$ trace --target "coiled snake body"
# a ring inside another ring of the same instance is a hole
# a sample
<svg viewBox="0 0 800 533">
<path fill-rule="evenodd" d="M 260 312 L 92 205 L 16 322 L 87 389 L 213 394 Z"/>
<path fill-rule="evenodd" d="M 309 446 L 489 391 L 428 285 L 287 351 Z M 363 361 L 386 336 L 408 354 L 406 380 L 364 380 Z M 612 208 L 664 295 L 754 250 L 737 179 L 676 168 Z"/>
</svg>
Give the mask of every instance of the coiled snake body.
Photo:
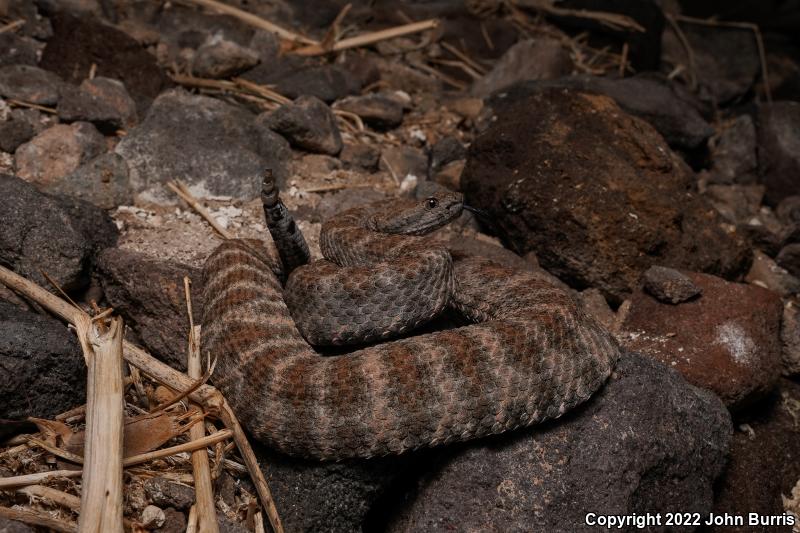
<svg viewBox="0 0 800 533">
<path fill-rule="evenodd" d="M 620 352 L 611 335 L 579 309 L 567 293 L 535 279 L 526 272 L 512 270 L 482 258 L 451 259 L 450 253 L 424 235 L 459 215 L 462 206 L 460 195 L 449 193 L 423 200 L 396 200 L 343 212 L 324 226 L 320 243 L 327 260 L 294 269 L 284 288 L 280 281 L 281 267 L 246 241 L 226 241 L 207 259 L 202 350 L 219 360 L 213 378 L 252 435 L 287 454 L 324 459 L 378 456 L 494 434 L 557 417 L 586 399 L 606 381 Z M 322 357 L 308 343 L 342 344 L 387 338 L 406 331 L 438 314 L 447 304 L 460 312 L 474 324 L 369 346 L 345 355 Z M 290 251 L 306 246 L 284 209 L 269 224 L 284 263 L 298 260 Z M 283 208 L 274 192 L 269 203 L 273 209 Z"/>
</svg>

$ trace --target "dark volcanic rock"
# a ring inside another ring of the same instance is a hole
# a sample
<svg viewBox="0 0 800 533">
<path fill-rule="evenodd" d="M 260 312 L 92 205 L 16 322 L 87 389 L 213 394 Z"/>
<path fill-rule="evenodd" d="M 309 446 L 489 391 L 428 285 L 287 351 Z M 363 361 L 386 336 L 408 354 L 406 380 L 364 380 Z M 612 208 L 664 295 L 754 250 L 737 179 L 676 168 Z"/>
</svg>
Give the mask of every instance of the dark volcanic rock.
<svg viewBox="0 0 800 533">
<path fill-rule="evenodd" d="M 490 100 L 490 105 L 500 110 L 505 105 L 511 104 L 532 94 L 537 93 L 548 87 L 569 88 L 598 93 L 611 97 L 623 110 L 648 122 L 673 146 L 690 149 L 697 148 L 714 133 L 714 129 L 702 116 L 688 94 L 679 90 L 677 86 L 666 80 L 643 75 L 625 79 L 609 79 L 583 75 L 548 81 L 521 82 L 500 93 Z"/>
<path fill-rule="evenodd" d="M 0 122 L 0 150 L 5 152 L 12 153 L 21 145 L 29 140 L 35 135 L 35 131 L 28 121 L 12 119 L 4 122 Z"/>
<path fill-rule="evenodd" d="M 793 276 L 800 277 L 800 243 L 790 243 L 782 248 L 775 259 L 776 263 L 792 274 Z"/>
<path fill-rule="evenodd" d="M 180 176 L 188 185 L 205 190 L 207 194 L 232 196 L 236 198 L 249 199 L 256 198 L 260 191 L 260 176 L 264 169 L 274 165 L 276 154 L 265 151 L 272 148 L 262 141 L 254 124 L 255 116 L 243 109 L 226 103 L 218 99 L 196 95 L 178 89 L 165 92 L 156 99 L 142 123 L 129 131 L 116 148 L 116 152 L 126 159 L 129 168 L 131 184 L 136 194 L 158 201 L 172 200 L 172 195 L 164 190 L 164 183 Z"/>
<path fill-rule="evenodd" d="M 89 256 L 93 249 L 93 243 L 83 232 L 81 226 L 54 200 L 42 194 L 32 185 L 16 177 L 0 174 L 0 216 L 3 222 L 0 226 L 0 263 L 22 275 L 55 292 L 39 270 L 44 271 L 63 288 L 68 291 L 80 288 L 87 280 Z"/>
<path fill-rule="evenodd" d="M 745 278 L 746 282 L 764 287 L 775 292 L 781 296 L 786 297 L 792 294 L 800 292 L 800 279 L 792 275 L 784 268 L 780 266 L 771 258 L 759 250 L 754 250 L 754 258 L 750 270 Z"/>
<path fill-rule="evenodd" d="M 282 106 L 270 114 L 266 121 L 270 128 L 287 138 L 292 145 L 311 152 L 336 155 L 342 150 L 342 139 L 333 112 L 325 103 L 312 96 L 301 96 L 291 103 Z"/>
<path fill-rule="evenodd" d="M 725 464 L 732 429 L 728 412 L 713 394 L 688 385 L 678 374 L 642 356 L 631 354 L 623 356 L 608 384 L 585 406 L 552 423 L 442 451 L 426 468 L 427 473 L 407 498 L 412 500 L 387 529 L 392 532 L 419 531 L 511 531 L 586 532 L 598 530 L 584 522 L 588 513 L 604 514 L 657 513 L 677 509 L 704 514 L 712 508 L 712 484 Z M 690 531 L 694 528 L 674 529 L 663 527 L 647 531 Z"/>
<path fill-rule="evenodd" d="M 21 310 L 16 306 L 0 300 L 0 385 L 4 393 L 0 396 L 0 418 L 24 418 L 29 416 L 47 418 L 77 406 L 85 402 L 86 371 L 81 349 L 74 335 L 59 321 Z"/>
<path fill-rule="evenodd" d="M 59 117 L 65 122 L 83 121 L 92 122 L 99 128 L 112 131 L 125 126 L 132 126 L 136 119 L 136 105 L 120 81 L 99 77 L 91 80 L 86 80 L 78 87 L 70 86 L 63 91 L 58 107 Z"/>
<path fill-rule="evenodd" d="M 643 274 L 644 282 L 643 286 L 644 290 L 662 302 L 675 304 L 683 302 L 692 298 L 702 293 L 702 289 L 695 285 L 689 277 L 674 269 L 657 266 L 652 266 Z"/>
<path fill-rule="evenodd" d="M 712 147 L 712 156 L 713 164 L 709 174 L 709 180 L 713 183 L 732 184 L 730 183 L 748 184 L 757 182 L 758 165 L 756 149 L 756 130 L 752 118 L 748 115 L 741 115 L 725 125 Z"/>
<path fill-rule="evenodd" d="M 663 139 L 646 123 L 621 111 L 610 98 L 562 89 L 546 89 L 504 108 L 495 124 L 473 142 L 461 182 L 468 204 L 489 211 L 503 239 L 520 255 L 534 250 L 544 268 L 577 289 L 591 286 L 601 289 L 610 300 L 618 302 L 631 292 L 643 271 L 654 264 L 735 276 L 747 269 L 750 255 L 742 237 L 723 231 L 718 213 L 693 190 L 694 177 L 686 165 L 670 151 Z"/>
<path fill-rule="evenodd" d="M 194 504 L 195 498 L 195 491 L 192 487 L 174 482 L 162 477 L 147 479 L 144 483 L 144 490 L 151 504 L 161 507 L 172 507 L 179 510 L 187 510 Z"/>
<path fill-rule="evenodd" d="M 731 410 L 738 410 L 771 393 L 781 373 L 781 351 L 780 328 L 783 307 L 780 297 L 774 292 L 755 286 L 728 282 L 706 274 L 686 273 L 693 283 L 703 290 L 701 297 L 676 305 L 664 304 L 638 290 L 631 296 L 631 304 L 622 326 L 621 342 L 628 349 L 638 351 L 675 368 L 692 384 L 714 391 Z"/>
<path fill-rule="evenodd" d="M 101 279 L 105 295 L 109 303 L 138 335 L 145 347 L 155 355 L 175 368 L 184 369 L 186 362 L 186 339 L 189 321 L 187 316 L 182 277 L 187 276 L 192 280 L 192 294 L 194 302 L 202 302 L 202 274 L 198 269 L 172 261 L 155 260 L 138 253 L 114 248 L 105 250 L 98 259 L 98 274 Z M 200 316 L 195 305 L 195 322 L 199 324 Z"/>
<path fill-rule="evenodd" d="M 282 74 L 267 78 L 267 82 L 275 85 L 276 91 L 290 98 L 297 98 L 304 95 L 313 96 L 324 102 L 329 103 L 342 98 L 348 95 L 357 93 L 360 89 L 360 84 L 356 77 L 343 68 L 336 65 L 323 65 L 289 69 Z"/>
<path fill-rule="evenodd" d="M 34 66 L 38 63 L 37 54 L 37 49 L 38 43 L 33 39 L 11 32 L 0 33 L 0 66 L 15 65 L 29 65 Z"/>
<path fill-rule="evenodd" d="M 12 98 L 35 104 L 46 106 L 55 105 L 58 101 L 63 82 L 57 75 L 37 67 L 25 65 L 13 65 L 0 68 L 0 97 Z"/>
<path fill-rule="evenodd" d="M 339 463 L 322 463 L 286 457 L 257 446 L 256 452 L 260 462 L 264 464 L 263 471 L 268 483 L 286 531 L 325 531 L 339 533 L 360 531 L 372 505 L 384 494 L 401 472 L 413 465 L 416 459 L 414 454 L 363 461 L 351 461 Z"/>
<path fill-rule="evenodd" d="M 152 101 L 169 83 L 161 68 L 157 65 L 155 57 L 150 54 L 135 40 L 122 31 L 102 23 L 92 17 L 78 18 L 62 12 L 53 18 L 54 35 L 48 42 L 43 53 L 40 66 L 59 75 L 65 80 L 77 85 L 88 78 L 92 65 L 96 65 L 96 75 L 120 80 L 136 102 L 140 113 L 146 111 Z"/>
<path fill-rule="evenodd" d="M 796 406 L 800 404 L 800 384 L 781 378 L 776 393 L 763 405 L 759 406 L 758 417 L 748 421 L 748 426 L 739 426 L 739 430 L 734 433 L 730 448 L 730 460 L 716 487 L 716 496 L 713 511 L 719 514 L 757 513 L 763 516 L 784 514 L 783 496 L 789 496 L 800 475 L 800 427 L 797 422 Z M 792 526 L 776 527 L 746 525 L 741 527 L 713 527 L 708 530 L 712 533 L 771 533 L 775 532 L 790 533 Z"/>
<path fill-rule="evenodd" d="M 800 307 L 796 301 L 789 300 L 784 305 L 783 317 L 781 325 L 781 338 L 783 346 L 782 350 L 783 368 L 783 374 L 789 376 L 800 374 Z"/>
<path fill-rule="evenodd" d="M 797 178 L 800 174 L 800 102 L 776 102 L 761 106 L 758 122 L 758 151 L 760 180 L 766 187 L 765 201 L 771 205 L 776 205 L 786 197 L 800 194 L 800 182 Z"/>
</svg>

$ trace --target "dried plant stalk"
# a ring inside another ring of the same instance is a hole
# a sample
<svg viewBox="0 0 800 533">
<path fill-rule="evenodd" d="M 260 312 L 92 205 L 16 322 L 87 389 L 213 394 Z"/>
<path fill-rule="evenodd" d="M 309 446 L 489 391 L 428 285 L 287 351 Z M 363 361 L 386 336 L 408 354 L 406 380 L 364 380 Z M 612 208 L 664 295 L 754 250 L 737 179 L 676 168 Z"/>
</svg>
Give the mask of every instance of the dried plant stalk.
<svg viewBox="0 0 800 533">
<path fill-rule="evenodd" d="M 56 519 L 42 512 L 38 512 L 29 510 L 24 510 L 12 509 L 4 507 L 0 507 L 0 516 L 8 519 L 17 521 L 32 525 L 44 527 L 50 530 L 66 533 L 74 533 L 78 530 L 73 522 L 67 522 Z"/>
<path fill-rule="evenodd" d="M 213 488 L 208 453 L 204 448 L 192 452 L 191 458 L 195 483 L 195 494 L 198 517 L 198 533 L 219 533 L 219 528 L 217 522 Z M 187 372 L 190 378 L 197 379 L 201 377 L 202 371 L 202 365 L 200 353 L 200 326 L 194 326 L 189 278 L 184 276 L 184 286 L 190 327 L 188 341 Z M 189 429 L 190 440 L 195 441 L 201 439 L 205 436 L 205 429 L 203 424 L 196 424 Z"/>
<path fill-rule="evenodd" d="M 436 28 L 439 24 L 438 19 L 431 19 L 386 29 L 357 36 L 339 41 L 327 49 L 320 44 L 313 44 L 295 51 L 298 55 L 310 56 L 323 55 L 330 52 L 335 52 L 348 49 L 373 44 L 385 40 L 420 32 L 427 30 Z"/>
<path fill-rule="evenodd" d="M 202 385 L 189 395 L 190 399 L 203 405 L 206 410 L 214 410 L 222 421 L 233 433 L 234 439 L 257 490 L 260 499 L 266 511 L 274 533 L 283 533 L 283 528 L 267 483 L 245 434 L 235 415 L 225 399 L 215 388 L 209 385 Z M 74 325 L 83 321 L 91 322 L 91 318 L 80 309 L 76 308 L 32 282 L 0 265 L 0 281 L 11 289 L 36 302 L 58 316 Z M 192 379 L 151 356 L 142 349 L 123 340 L 123 355 L 125 360 L 150 376 L 155 380 L 177 391 L 183 391 L 197 385 Z M 226 432 L 218 432 L 215 436 Z"/>
<path fill-rule="evenodd" d="M 107 331 L 101 332 L 98 325 L 92 324 L 85 330 L 78 324 L 78 336 L 86 338 L 91 350 L 84 352 L 88 365 L 86 431 L 79 525 L 79 532 L 123 532 L 123 407 L 122 340 L 123 328 L 121 319 L 114 317 Z"/>
<path fill-rule="evenodd" d="M 0 478 L 0 490 L 13 489 L 38 484 L 52 479 L 61 477 L 66 478 L 77 477 L 83 474 L 81 471 L 69 470 L 55 470 L 57 471 L 44 472 L 10 477 Z"/>
</svg>

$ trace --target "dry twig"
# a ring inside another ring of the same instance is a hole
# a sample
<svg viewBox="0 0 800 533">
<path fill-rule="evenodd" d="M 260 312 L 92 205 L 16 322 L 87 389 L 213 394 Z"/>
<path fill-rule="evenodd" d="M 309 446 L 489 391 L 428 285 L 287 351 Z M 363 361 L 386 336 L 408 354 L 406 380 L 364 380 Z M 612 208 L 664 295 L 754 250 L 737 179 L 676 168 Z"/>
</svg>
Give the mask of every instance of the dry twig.
<svg viewBox="0 0 800 533">
<path fill-rule="evenodd" d="M 208 8 L 233 16 L 250 25 L 276 34 L 285 40 L 295 43 L 310 45 L 314 45 L 319 44 L 314 40 L 303 36 L 279 26 L 261 17 L 252 14 L 235 7 L 213 0 L 182 0 L 180 1 L 196 4 Z"/>
<path fill-rule="evenodd" d="M 218 413 L 220 419 L 231 432 L 250 475 L 275 533 L 282 533 L 283 529 L 270 491 L 254 453 L 238 420 L 225 399 L 216 389 L 208 385 L 202 385 L 189 395 L 189 398 Z M 36 302 L 68 322 L 75 324 L 80 321 L 91 321 L 90 317 L 81 310 L 73 307 L 41 287 L 4 267 L 0 266 L 0 281 L 11 289 Z M 126 361 L 135 366 L 155 380 L 177 391 L 183 391 L 195 385 L 190 378 L 151 356 L 140 348 L 123 340 L 123 355 Z M 215 438 L 209 442 L 214 443 L 220 440 Z M 222 431 L 212 437 L 227 432 Z"/>
<path fill-rule="evenodd" d="M 167 187 L 174 192 L 185 201 L 193 208 L 225 239 L 231 239 L 232 237 L 200 203 L 191 193 L 186 185 L 181 180 L 175 180 L 172 182 L 168 182 Z"/>
<path fill-rule="evenodd" d="M 0 478 L 0 490 L 15 489 L 21 487 L 38 484 L 58 478 L 71 478 L 81 476 L 83 471 L 77 470 L 57 470 L 55 471 L 43 472 L 10 477 Z"/>
<path fill-rule="evenodd" d="M 327 50 L 319 44 L 311 45 L 294 51 L 297 55 L 312 56 L 323 55 L 330 52 L 335 52 L 352 48 L 374 44 L 381 41 L 424 31 L 436 28 L 440 22 L 436 19 L 430 19 L 414 23 L 398 26 L 365 34 L 342 40 L 334 44 Z"/>
<path fill-rule="evenodd" d="M 14 21 L 3 26 L 0 26 L 0 34 L 8 32 L 15 31 L 24 25 L 26 21 L 23 18 L 18 20 Z"/>
<path fill-rule="evenodd" d="M 195 483 L 195 494 L 198 517 L 198 527 L 200 533 L 218 533 L 219 529 L 217 521 L 210 467 L 208 455 L 203 448 L 192 452 L 191 458 Z M 200 351 L 200 326 L 194 326 L 190 286 L 190 281 L 188 277 L 184 277 L 184 286 L 189 325 L 187 364 L 187 372 L 190 377 L 196 379 L 200 378 L 202 365 Z M 205 430 L 203 424 L 195 424 L 189 431 L 189 437 L 191 441 L 196 441 L 205 437 Z"/>
<path fill-rule="evenodd" d="M 74 533 L 78 530 L 76 526 L 73 522 L 62 521 L 54 518 L 43 512 L 37 512 L 29 510 L 22 510 L 12 509 L 4 507 L 0 507 L 0 516 L 12 520 L 14 520 L 28 524 L 48 528 L 55 531 L 66 533 Z"/>
<path fill-rule="evenodd" d="M 123 533 L 123 408 L 122 343 L 123 327 L 121 318 L 112 318 L 108 331 L 101 331 L 99 325 L 91 321 L 80 320 L 76 325 L 78 336 L 87 339 L 80 344 L 90 346 L 84 353 L 88 368 L 86 416 L 86 432 L 79 526 L 81 532 L 93 532 L 103 531 Z"/>
</svg>

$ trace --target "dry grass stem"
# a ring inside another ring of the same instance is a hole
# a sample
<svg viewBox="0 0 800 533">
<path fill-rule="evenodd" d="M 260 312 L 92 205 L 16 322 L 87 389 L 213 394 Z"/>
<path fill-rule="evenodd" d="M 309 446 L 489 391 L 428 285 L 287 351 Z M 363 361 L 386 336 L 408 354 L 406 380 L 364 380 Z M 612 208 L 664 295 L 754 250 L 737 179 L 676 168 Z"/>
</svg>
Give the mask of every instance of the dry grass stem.
<svg viewBox="0 0 800 533">
<path fill-rule="evenodd" d="M 486 69 L 457 48 L 454 46 L 444 41 L 443 40 L 440 44 L 444 49 L 448 51 L 452 54 L 457 58 L 462 61 L 476 72 L 480 74 L 481 76 L 487 74 L 487 69 Z"/>
<path fill-rule="evenodd" d="M 53 115 L 57 114 L 57 109 L 49 107 L 20 100 L 12 98 L 6 100 L 9 105 L 19 107 L 34 109 Z"/>
<path fill-rule="evenodd" d="M 45 499 L 76 512 L 80 510 L 80 499 L 78 497 L 53 488 L 41 485 L 33 485 L 17 489 L 17 492 L 33 498 Z"/>
<path fill-rule="evenodd" d="M 0 490 L 16 489 L 22 487 L 39 484 L 48 481 L 58 478 L 72 478 L 82 476 L 82 470 L 57 470 L 55 471 L 43 472 L 10 477 L 0 478 Z"/>
<path fill-rule="evenodd" d="M 205 409 L 218 413 L 220 418 L 227 428 L 233 432 L 233 437 L 250 475 L 255 485 L 260 499 L 275 533 L 283 533 L 283 528 L 267 483 L 256 457 L 238 420 L 222 395 L 211 385 L 202 385 L 189 395 L 190 399 L 203 405 Z M 91 321 L 82 310 L 74 308 L 64 301 L 41 287 L 0 265 L 0 281 L 8 287 L 42 306 L 66 321 L 74 324 L 81 321 Z M 193 380 L 184 374 L 159 361 L 140 348 L 127 341 L 123 341 L 123 356 L 127 362 L 135 366 L 155 380 L 177 391 L 187 390 L 194 385 Z M 222 439 L 216 439 L 212 442 L 217 442 Z"/>
<path fill-rule="evenodd" d="M 337 42 L 327 50 L 319 44 L 312 45 L 293 51 L 299 55 L 310 56 L 323 55 L 330 52 L 335 52 L 352 48 L 374 44 L 381 41 L 416 33 L 436 28 L 439 24 L 438 19 L 431 19 L 377 31 L 342 40 Z"/>
<path fill-rule="evenodd" d="M 190 192 L 187 186 L 181 180 L 175 180 L 175 181 L 167 183 L 167 187 L 180 197 L 195 210 L 225 239 L 231 239 L 232 237 L 201 204 Z"/>
<path fill-rule="evenodd" d="M 20 28 L 25 24 L 25 20 L 21 19 L 7 24 L 0 27 L 0 34 L 8 32 L 15 31 Z"/>
<path fill-rule="evenodd" d="M 210 436 L 206 436 L 200 439 L 194 440 L 171 447 L 129 457 L 124 459 L 123 464 L 126 467 L 136 465 L 153 460 L 171 456 L 181 453 L 194 451 L 209 446 L 233 436 L 233 432 L 227 429 L 216 433 Z"/>
<path fill-rule="evenodd" d="M 556 7 L 553 0 L 517 0 L 516 5 L 520 7 L 534 10 L 546 15 L 561 16 L 568 16 L 592 20 L 611 29 L 618 30 L 636 31 L 642 33 L 647 30 L 632 18 L 628 16 L 620 14 L 600 11 L 594 11 L 582 9 L 573 9 Z"/>
<path fill-rule="evenodd" d="M 43 527 L 55 531 L 66 533 L 76 533 L 77 527 L 73 522 L 69 522 L 56 519 L 43 512 L 37 512 L 29 510 L 20 510 L 0 507 L 0 517 L 25 523 L 30 525 Z"/>
<path fill-rule="evenodd" d="M 204 449 L 198 449 L 191 454 L 191 459 L 195 483 L 195 493 L 199 533 L 218 533 L 219 529 L 216 517 L 216 512 L 210 466 L 208 455 Z M 200 350 L 200 326 L 194 325 L 190 283 L 189 277 L 184 277 L 184 287 L 189 324 L 187 366 L 187 372 L 190 378 L 197 379 L 201 377 L 202 365 Z M 204 424 L 195 424 L 189 431 L 190 441 L 197 441 L 205 437 Z"/>
<path fill-rule="evenodd" d="M 303 36 L 279 26 L 261 17 L 252 14 L 235 7 L 213 0 L 180 0 L 184 2 L 199 5 L 208 8 L 233 16 L 250 25 L 276 34 L 285 40 L 295 43 L 310 45 L 314 45 L 319 44 L 314 40 Z"/>
<path fill-rule="evenodd" d="M 112 318 L 108 330 L 101 331 L 99 325 L 89 321 L 89 328 L 84 320 L 76 324 L 78 336 L 85 337 L 90 349 L 84 352 L 88 368 L 86 415 L 86 430 L 79 524 L 79 532 L 123 532 L 123 407 L 124 403 L 122 365 L 122 344 L 123 326 L 121 318 Z"/>
</svg>

